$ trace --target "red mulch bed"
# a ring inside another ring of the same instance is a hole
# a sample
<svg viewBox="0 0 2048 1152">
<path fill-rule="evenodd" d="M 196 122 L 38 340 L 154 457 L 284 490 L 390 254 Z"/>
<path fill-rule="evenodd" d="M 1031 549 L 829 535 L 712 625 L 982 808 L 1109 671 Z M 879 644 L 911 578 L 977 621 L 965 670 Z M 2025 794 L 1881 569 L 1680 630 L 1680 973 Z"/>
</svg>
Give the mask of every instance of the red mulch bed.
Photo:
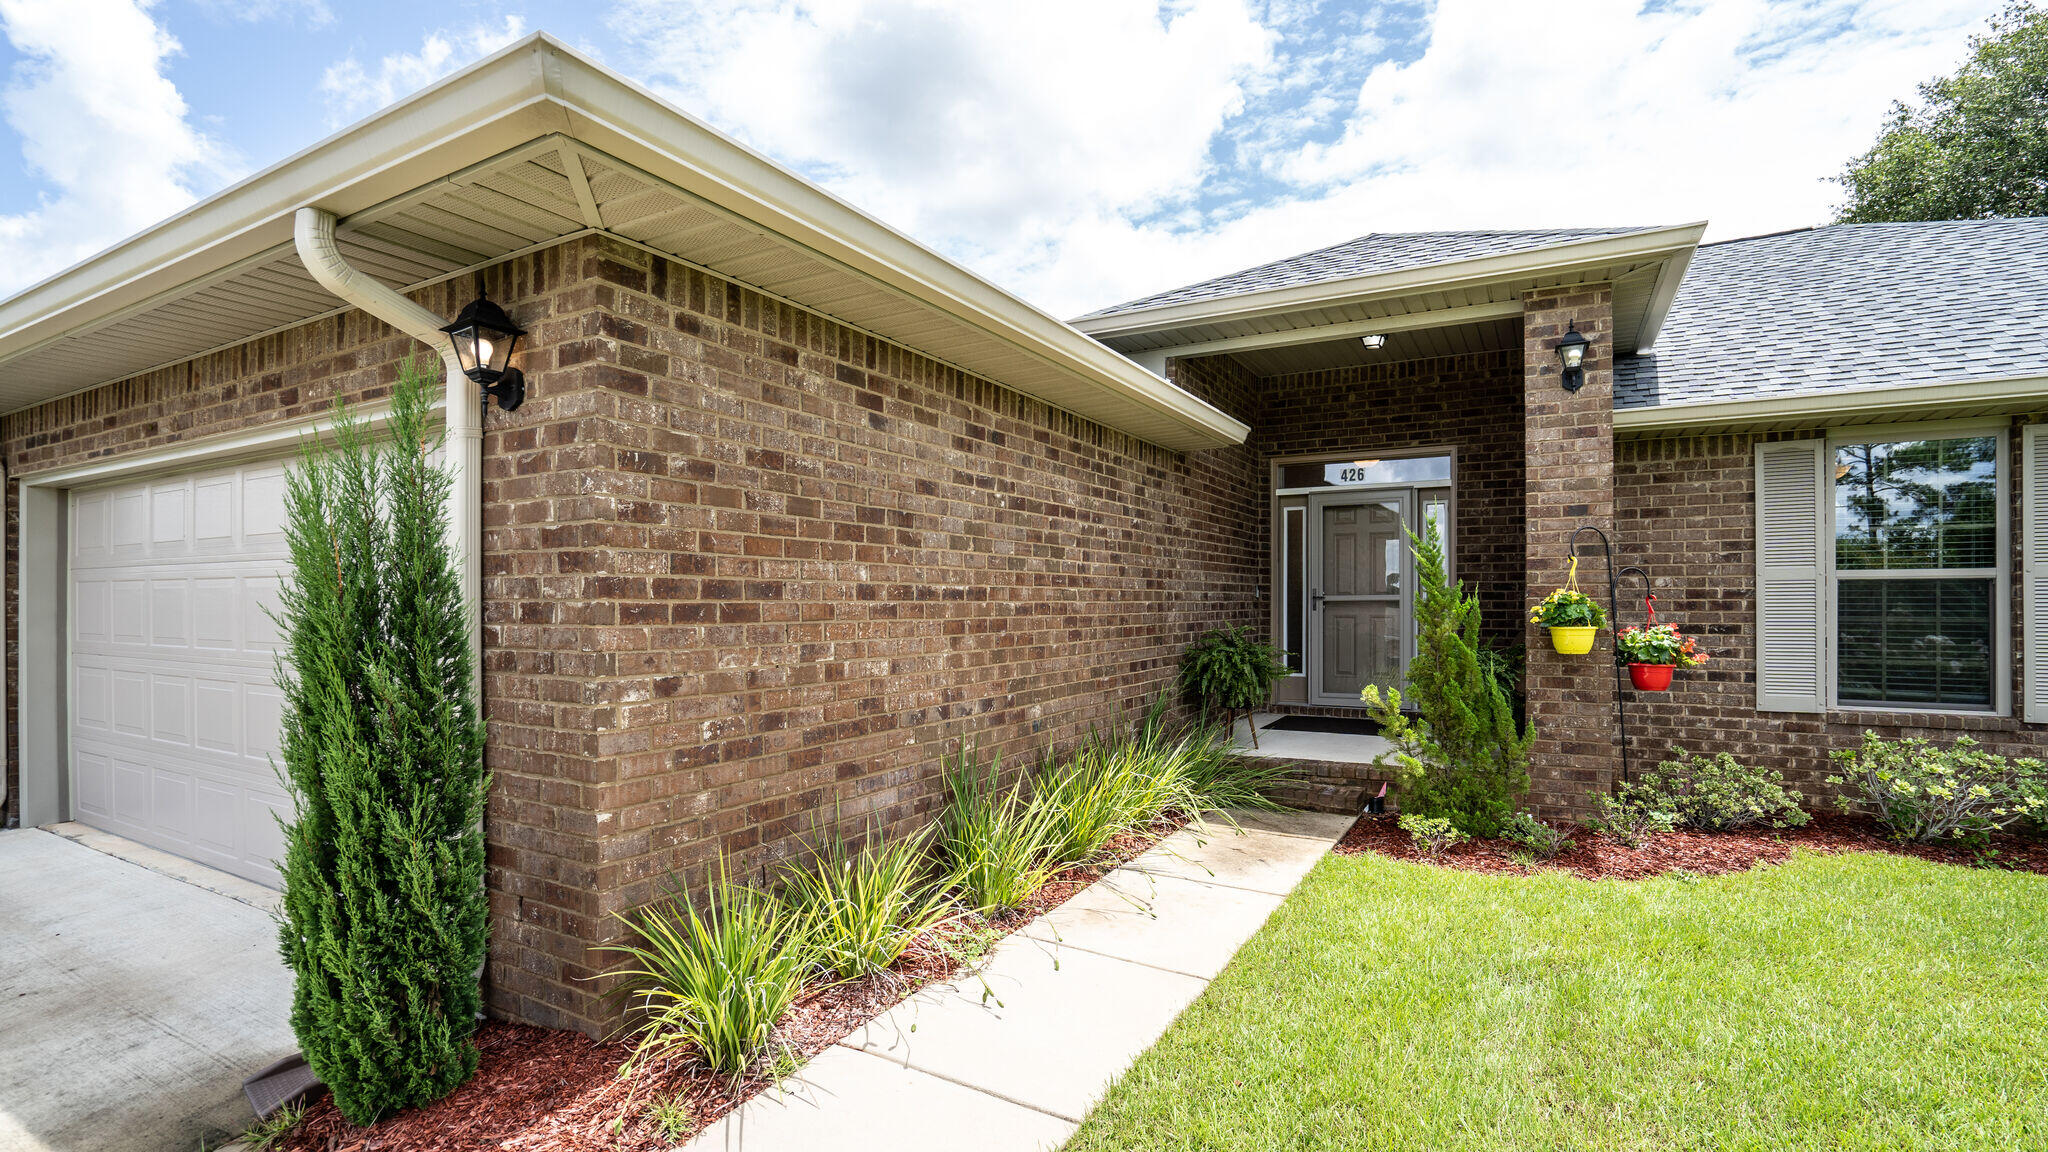
<svg viewBox="0 0 2048 1152">
<path fill-rule="evenodd" d="M 475 1036 L 481 1059 L 475 1077 L 448 1097 L 360 1129 L 348 1123 L 324 1094 L 309 1106 L 304 1119 L 279 1146 L 285 1152 L 651 1152 L 674 1146 L 645 1115 L 650 1099 L 686 1101 L 698 1131 L 774 1083 L 767 1075 L 732 1084 L 700 1065 L 680 1060 L 619 1076 L 631 1049 L 626 1043 L 598 1043 L 578 1033 L 490 1021 Z M 808 991 L 777 1028 L 782 1042 L 806 1061 L 921 988 L 959 975 L 964 965 L 943 931 L 917 941 L 888 973 Z M 1145 832 L 1120 835 L 1094 862 L 1060 871 L 1026 906 L 982 925 L 1005 936 L 1063 903 L 1188 822 L 1179 818 L 1161 822 Z"/>
<path fill-rule="evenodd" d="M 1409 835 L 1398 828 L 1396 815 L 1361 816 L 1334 850 L 1343 854 L 1372 853 L 1483 873 L 1529 874 L 1546 869 L 1564 871 L 1584 879 L 1644 879 L 1676 871 L 1702 875 L 1720 875 L 1785 861 L 1796 847 L 1819 851 L 1880 851 L 1962 866 L 1989 866 L 2048 875 L 2048 840 L 2003 834 L 1993 836 L 1987 850 L 1943 845 L 1898 844 L 1883 837 L 1872 820 L 1832 813 L 1815 813 L 1807 826 L 1789 830 L 1766 829 L 1716 833 L 1676 832 L 1656 835 L 1635 849 L 1582 829 L 1574 830 L 1575 848 L 1549 861 L 1526 865 L 1515 861 L 1518 846 L 1503 840 L 1480 840 L 1463 843 L 1430 862 L 1415 848 Z"/>
</svg>

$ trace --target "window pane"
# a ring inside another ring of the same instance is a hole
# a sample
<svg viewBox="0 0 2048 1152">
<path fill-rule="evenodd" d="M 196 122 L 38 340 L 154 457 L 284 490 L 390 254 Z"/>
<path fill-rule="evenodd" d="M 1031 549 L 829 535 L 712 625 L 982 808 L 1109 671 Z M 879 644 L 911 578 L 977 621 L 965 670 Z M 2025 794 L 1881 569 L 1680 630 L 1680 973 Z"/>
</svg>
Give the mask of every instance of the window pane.
<svg viewBox="0 0 2048 1152">
<path fill-rule="evenodd" d="M 1307 603 L 1305 543 L 1305 507 L 1295 506 L 1283 509 L 1283 648 L 1286 652 L 1285 663 L 1296 674 L 1304 672 L 1306 639 L 1305 620 Z"/>
<path fill-rule="evenodd" d="M 1447 455 L 1398 459 L 1365 459 L 1325 463 L 1290 464 L 1282 467 L 1280 487 L 1287 488 L 1370 486 L 1448 482 L 1451 478 L 1451 459 Z"/>
<path fill-rule="evenodd" d="M 1841 570 L 1984 568 L 1996 567 L 1996 436 L 1976 438 L 1848 444 L 1835 451 L 1836 565 Z"/>
<path fill-rule="evenodd" d="M 1846 579 L 1838 581 L 1838 698 L 1843 704 L 1948 705 L 1989 709 L 1993 693 L 1992 580 Z"/>
</svg>

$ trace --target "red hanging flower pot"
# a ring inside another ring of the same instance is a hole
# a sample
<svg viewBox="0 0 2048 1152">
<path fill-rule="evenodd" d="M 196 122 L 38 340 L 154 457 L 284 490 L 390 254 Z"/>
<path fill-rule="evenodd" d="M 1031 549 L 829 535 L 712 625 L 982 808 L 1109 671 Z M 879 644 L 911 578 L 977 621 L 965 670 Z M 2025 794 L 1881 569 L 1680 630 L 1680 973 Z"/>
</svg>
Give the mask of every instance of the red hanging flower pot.
<svg viewBox="0 0 2048 1152">
<path fill-rule="evenodd" d="M 1647 616 L 1646 626 L 1625 628 L 1617 637 L 1616 646 L 1619 657 L 1627 662 L 1634 687 L 1642 691 L 1668 691 L 1675 669 L 1694 667 L 1708 660 L 1708 654 L 1699 650 L 1692 638 L 1682 635 L 1674 625 L 1656 623 L 1655 595 L 1645 597 Z"/>
<path fill-rule="evenodd" d="M 1665 691 L 1670 688 L 1676 664 L 1659 664 L 1633 663 L 1628 666 L 1635 689 L 1646 691 Z"/>
</svg>

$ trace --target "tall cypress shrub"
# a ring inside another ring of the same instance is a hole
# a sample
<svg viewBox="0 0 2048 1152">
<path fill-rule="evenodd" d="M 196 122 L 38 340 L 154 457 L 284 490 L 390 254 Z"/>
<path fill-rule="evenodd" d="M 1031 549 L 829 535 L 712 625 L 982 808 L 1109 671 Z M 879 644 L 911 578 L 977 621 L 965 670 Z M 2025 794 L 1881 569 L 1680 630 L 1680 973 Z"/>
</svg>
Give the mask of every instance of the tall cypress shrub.
<svg viewBox="0 0 2048 1152">
<path fill-rule="evenodd" d="M 432 460 L 441 438 L 426 426 L 432 380 L 411 360 L 401 370 L 386 436 L 376 437 L 338 405 L 335 430 L 325 446 L 309 445 L 288 475 L 286 532 L 291 562 L 275 617 L 283 637 L 277 678 L 284 694 L 280 768 L 296 808 L 285 829 L 280 945 L 296 978 L 291 1023 L 303 1051 L 348 1121 L 358 1124 L 443 1097 L 470 1077 L 479 1057 L 470 1039 L 481 1007 L 479 976 L 488 936 L 482 822 L 485 787 L 482 724 L 470 691 L 472 664 L 460 582 L 445 530 L 451 477 Z"/>
<path fill-rule="evenodd" d="M 1461 583 L 1449 582 L 1439 534 L 1432 520 L 1420 536 L 1409 535 L 1418 580 L 1417 651 L 1407 670 L 1408 699 L 1419 715 L 1413 719 L 1402 711 L 1403 693 L 1367 686 L 1361 694 L 1394 750 L 1380 759 L 1392 759 L 1403 812 L 1447 819 L 1456 829 L 1474 837 L 1496 837 L 1529 785 L 1528 754 L 1534 738 L 1533 728 L 1518 725 L 1510 699 L 1482 656 L 1480 605 Z"/>
</svg>

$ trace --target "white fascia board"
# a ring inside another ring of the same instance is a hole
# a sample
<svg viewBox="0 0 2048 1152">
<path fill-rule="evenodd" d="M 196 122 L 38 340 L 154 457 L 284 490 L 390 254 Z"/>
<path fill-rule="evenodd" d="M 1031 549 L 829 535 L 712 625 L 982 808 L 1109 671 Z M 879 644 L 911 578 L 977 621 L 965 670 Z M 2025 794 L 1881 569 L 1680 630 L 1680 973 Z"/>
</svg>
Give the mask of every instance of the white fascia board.
<svg viewBox="0 0 2048 1152">
<path fill-rule="evenodd" d="M 1659 268 L 1656 280 L 1652 287 L 1644 317 L 1636 337 L 1636 354 L 1641 355 L 1651 350 L 1674 302 L 1697 246 L 1673 254 L 1665 260 Z"/>
<path fill-rule="evenodd" d="M 1065 324 L 950 262 L 543 34 L 536 33 L 138 235 L 0 303 L 0 361 L 290 243 L 297 207 L 318 206 L 342 218 L 405 195 L 535 139 L 559 133 L 621 158 L 824 258 L 1173 421 L 1184 433 L 1163 440 L 1169 448 L 1189 450 L 1244 442 L 1250 427 L 1151 373 Z"/>
<path fill-rule="evenodd" d="M 1420 265 L 1357 277 L 1327 281 L 1075 320 L 1074 326 L 1098 339 L 1249 319 L 1285 312 L 1426 292 L 1437 292 L 1500 282 L 1567 274 L 1627 262 L 1690 256 L 1708 225 L 1703 221 L 1684 225 L 1655 228 L 1491 256 Z"/>
<path fill-rule="evenodd" d="M 1997 378 L 1918 386 L 1852 390 L 1785 397 L 1617 409 L 1613 415 L 1616 432 L 1634 432 L 1730 430 L 1803 421 L 1822 423 L 1835 420 L 1865 418 L 1877 420 L 1953 408 L 2007 407 L 2017 411 L 2033 404 L 2048 405 L 2048 376 Z"/>
</svg>

